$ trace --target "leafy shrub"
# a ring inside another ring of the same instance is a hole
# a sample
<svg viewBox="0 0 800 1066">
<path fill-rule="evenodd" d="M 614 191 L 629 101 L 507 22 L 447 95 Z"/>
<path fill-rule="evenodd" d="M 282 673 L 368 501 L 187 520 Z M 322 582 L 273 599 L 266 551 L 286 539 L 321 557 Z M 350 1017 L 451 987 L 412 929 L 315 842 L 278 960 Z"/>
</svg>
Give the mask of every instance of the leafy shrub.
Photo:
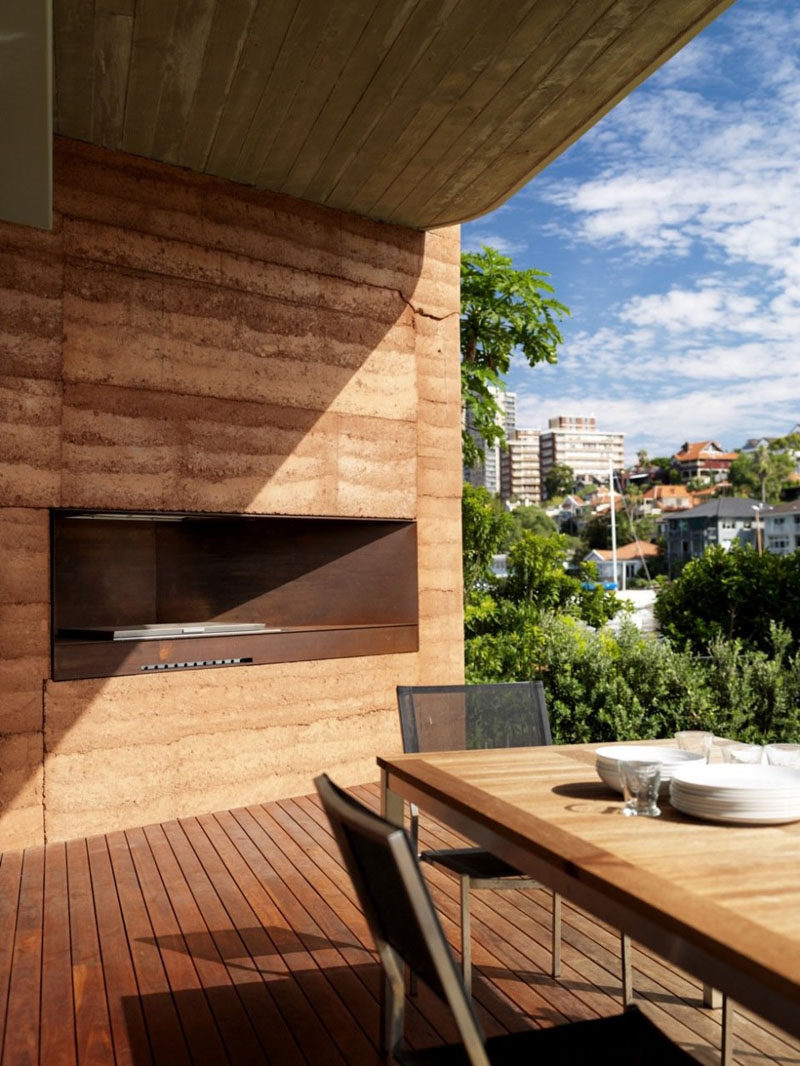
<svg viewBox="0 0 800 1066">
<path fill-rule="evenodd" d="M 719 730 L 724 735 L 751 742 L 800 741 L 800 653 L 790 656 L 791 637 L 787 630 L 771 622 L 770 633 L 772 646 L 769 654 L 755 648 L 748 648 L 739 640 L 727 641 L 717 638 L 712 642 L 706 670 L 717 701 Z"/>
<path fill-rule="evenodd" d="M 607 631 L 596 631 L 568 615 L 554 615 L 536 619 L 519 615 L 516 629 L 495 628 L 467 639 L 466 645 L 468 683 L 540 679 L 544 683 L 553 734 L 557 743 L 597 742 L 670 736 L 679 729 L 708 729 L 720 735 L 755 742 L 777 740 L 800 741 L 800 653 L 789 655 L 790 636 L 778 626 L 772 626 L 773 646 L 770 654 L 743 645 L 742 641 L 714 640 L 708 657 L 697 657 L 666 642 L 644 638 L 632 623 L 623 623 L 617 638 Z"/>
<path fill-rule="evenodd" d="M 631 623 L 623 623 L 616 637 L 602 627 L 622 609 L 620 600 L 596 581 L 596 573 L 583 567 L 579 579 L 566 573 L 567 539 L 558 535 L 540 535 L 526 529 L 509 549 L 509 579 L 495 579 L 490 570 L 491 557 L 507 532 L 508 521 L 486 491 L 467 489 L 464 496 L 465 664 L 468 684 L 543 679 L 554 738 L 559 743 L 656 738 L 689 728 L 709 729 L 723 736 L 759 742 L 780 739 L 800 742 L 800 556 L 759 555 L 750 548 L 709 549 L 701 559 L 690 562 L 676 581 L 657 580 L 656 614 L 667 640 L 645 639 Z"/>
<path fill-rule="evenodd" d="M 714 728 L 715 708 L 703 668 L 690 656 L 673 650 L 670 645 L 643 638 L 633 623 L 623 623 L 618 638 L 605 631 L 592 631 L 570 619 L 553 619 L 543 628 L 540 675 L 544 682 L 554 735 L 560 743 L 653 738 L 670 735 L 680 728 Z"/>
<path fill-rule="evenodd" d="M 680 646 L 687 645 L 698 654 L 706 654 L 711 642 L 719 638 L 738 639 L 768 653 L 772 648 L 771 622 L 779 622 L 787 629 L 795 646 L 800 638 L 800 553 L 783 556 L 768 552 L 760 555 L 750 546 L 734 545 L 728 552 L 718 545 L 707 549 L 703 556 L 688 563 L 678 578 L 662 587 L 654 607 L 663 634 Z"/>
</svg>

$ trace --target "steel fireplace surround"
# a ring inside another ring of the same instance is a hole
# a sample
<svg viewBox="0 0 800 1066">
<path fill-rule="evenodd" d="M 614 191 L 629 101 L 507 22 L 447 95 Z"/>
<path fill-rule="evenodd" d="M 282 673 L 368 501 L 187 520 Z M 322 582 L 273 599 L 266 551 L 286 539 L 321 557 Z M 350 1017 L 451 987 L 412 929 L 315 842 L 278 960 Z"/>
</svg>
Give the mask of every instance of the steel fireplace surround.
<svg viewBox="0 0 800 1066">
<path fill-rule="evenodd" d="M 289 516 L 55 510 L 51 512 L 52 617 L 52 677 L 55 681 L 126 674 L 146 676 L 158 672 L 417 651 L 418 617 L 416 523 L 406 520 Z"/>
</svg>

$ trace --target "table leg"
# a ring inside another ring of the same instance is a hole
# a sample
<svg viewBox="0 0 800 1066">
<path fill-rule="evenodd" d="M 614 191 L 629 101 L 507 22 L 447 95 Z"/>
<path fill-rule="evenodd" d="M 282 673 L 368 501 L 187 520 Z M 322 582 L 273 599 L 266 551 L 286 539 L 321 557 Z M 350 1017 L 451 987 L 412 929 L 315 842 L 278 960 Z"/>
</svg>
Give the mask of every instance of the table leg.
<svg viewBox="0 0 800 1066">
<path fill-rule="evenodd" d="M 396 825 L 400 826 L 404 826 L 404 803 L 403 799 L 389 788 L 388 781 L 388 775 L 385 770 L 381 770 L 381 813 L 384 818 Z"/>
<path fill-rule="evenodd" d="M 707 984 L 703 984 L 703 990 L 702 1001 L 704 1006 L 713 1009 L 720 1009 L 723 1005 L 723 997 L 720 991 Z"/>
<path fill-rule="evenodd" d="M 721 1047 L 721 1066 L 732 1066 L 733 1060 L 733 1049 L 734 1026 L 733 1005 L 729 997 L 724 996 L 722 1006 L 722 1024 Z"/>
<path fill-rule="evenodd" d="M 632 1002 L 634 996 L 632 962 L 632 946 L 630 937 L 626 934 L 621 934 L 620 939 L 620 949 L 622 980 L 622 1002 L 625 1007 L 629 1006 Z"/>
</svg>

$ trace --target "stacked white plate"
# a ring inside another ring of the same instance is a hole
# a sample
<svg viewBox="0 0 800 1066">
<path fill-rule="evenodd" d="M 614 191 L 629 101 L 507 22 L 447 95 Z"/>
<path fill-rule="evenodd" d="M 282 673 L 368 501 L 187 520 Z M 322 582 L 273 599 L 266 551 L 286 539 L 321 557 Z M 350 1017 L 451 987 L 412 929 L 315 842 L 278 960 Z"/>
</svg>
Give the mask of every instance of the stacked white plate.
<svg viewBox="0 0 800 1066">
<path fill-rule="evenodd" d="M 800 820 L 800 770 L 786 767 L 752 764 L 711 764 L 700 763 L 681 767 L 673 773 L 670 786 L 671 804 L 681 811 L 701 819 L 726 823 L 759 825 L 780 824 Z"/>
<path fill-rule="evenodd" d="M 595 764 L 598 775 L 610 788 L 620 793 L 623 791 L 619 773 L 618 762 L 623 761 L 661 762 L 661 793 L 666 794 L 669 782 L 675 769 L 688 763 L 705 759 L 702 754 L 665 746 L 638 744 L 616 744 L 602 746 L 596 749 L 595 755 L 596 759 Z"/>
</svg>

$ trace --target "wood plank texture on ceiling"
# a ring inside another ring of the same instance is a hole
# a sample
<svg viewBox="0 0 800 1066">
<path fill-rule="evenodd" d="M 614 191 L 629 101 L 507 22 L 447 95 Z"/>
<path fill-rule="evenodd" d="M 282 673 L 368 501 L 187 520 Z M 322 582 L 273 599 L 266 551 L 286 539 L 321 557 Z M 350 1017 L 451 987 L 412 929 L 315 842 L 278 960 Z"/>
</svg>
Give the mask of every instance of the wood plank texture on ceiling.
<svg viewBox="0 0 800 1066">
<path fill-rule="evenodd" d="M 325 0 L 58 0 L 55 22 L 56 130 L 60 134 L 404 225 L 426 229 L 475 217 L 499 205 L 733 1 L 720 0 L 497 0 L 351 0 L 333 5 Z"/>
</svg>

